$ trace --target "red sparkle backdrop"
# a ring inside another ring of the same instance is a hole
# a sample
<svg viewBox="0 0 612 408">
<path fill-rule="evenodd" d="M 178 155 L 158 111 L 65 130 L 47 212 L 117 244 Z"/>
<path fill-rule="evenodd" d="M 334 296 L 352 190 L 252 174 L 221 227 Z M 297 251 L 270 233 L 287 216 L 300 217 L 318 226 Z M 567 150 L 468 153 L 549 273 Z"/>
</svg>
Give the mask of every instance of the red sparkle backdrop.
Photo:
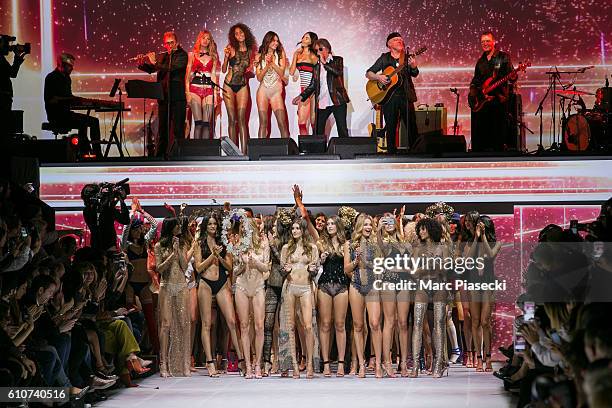
<svg viewBox="0 0 612 408">
<path fill-rule="evenodd" d="M 313 31 L 329 39 L 335 52 L 345 58 L 347 88 L 352 101 L 349 111 L 349 127 L 353 136 L 365 135 L 372 115 L 364 90 L 364 72 L 385 48 L 385 38 L 389 31 L 400 31 L 413 49 L 426 45 L 430 50 L 419 59 L 421 73 L 416 82 L 419 103 L 431 105 L 440 101 L 448 107 L 450 128 L 454 106 L 454 97 L 447 89 L 458 86 L 462 96 L 459 111 L 460 132 L 470 136 L 469 112 L 465 98 L 475 61 L 480 56 L 479 33 L 490 28 L 496 33 L 500 48 L 510 52 L 515 64 L 528 58 L 534 64 L 521 79 L 520 86 L 527 125 L 537 134 L 539 120 L 533 115 L 549 82 L 544 72 L 554 65 L 565 67 L 596 66 L 584 74 L 563 76 L 563 82 L 592 93 L 604 84 L 604 79 L 611 71 L 607 56 L 610 52 L 612 2 L 589 0 L 575 2 L 560 2 L 555 0 L 497 1 L 456 0 L 440 1 L 401 1 L 382 3 L 370 0 L 305 1 L 301 0 L 192 1 L 180 0 L 139 2 L 119 0 L 0 0 L 0 31 L 17 35 L 20 42 L 30 41 L 34 49 L 15 84 L 16 94 L 15 108 L 26 110 L 26 132 L 40 136 L 40 123 L 44 118 L 41 97 L 42 78 L 53 68 L 53 54 L 62 51 L 72 52 L 79 57 L 73 79 L 73 91 L 85 97 L 104 98 L 114 79 L 148 78 L 128 62 L 128 58 L 142 52 L 160 51 L 161 33 L 174 29 L 186 49 L 190 49 L 199 30 L 206 28 L 212 31 L 220 49 L 227 43 L 227 30 L 235 22 L 242 21 L 251 27 L 259 41 L 268 30 L 277 31 L 290 56 L 304 31 Z M 132 155 L 142 153 L 142 102 L 132 100 L 127 103 L 133 111 L 126 116 L 127 146 Z M 544 105 L 544 144 L 549 145 L 551 101 Z M 288 105 L 292 136 L 298 135 L 294 106 Z M 297 83 L 291 82 L 287 88 L 287 101 L 299 92 Z M 251 135 L 256 135 L 257 117 L 254 105 L 251 117 Z M 535 147 L 538 135 L 528 136 L 528 147 Z M 107 132 L 111 119 L 108 115 L 103 122 Z M 594 97 L 585 97 L 586 105 L 592 105 Z M 253 95 L 258 84 L 252 80 L 251 89 Z M 221 130 L 226 134 L 224 117 Z M 273 136 L 279 136 L 273 125 Z M 146 110 L 155 109 L 155 103 Z"/>
</svg>

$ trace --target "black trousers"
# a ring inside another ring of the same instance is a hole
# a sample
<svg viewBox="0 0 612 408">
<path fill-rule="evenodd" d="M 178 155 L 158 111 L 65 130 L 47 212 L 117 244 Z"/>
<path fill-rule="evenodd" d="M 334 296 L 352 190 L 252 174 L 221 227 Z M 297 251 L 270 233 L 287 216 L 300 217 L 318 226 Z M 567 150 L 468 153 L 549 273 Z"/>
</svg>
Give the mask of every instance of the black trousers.
<svg viewBox="0 0 612 408">
<path fill-rule="evenodd" d="M 186 100 L 170 101 L 170 114 L 169 118 L 170 122 L 170 130 L 174 141 L 181 140 L 185 137 L 186 104 Z M 158 132 L 159 138 L 158 146 L 156 152 L 156 157 L 166 157 L 169 153 L 170 146 L 169 145 L 168 122 L 168 101 L 161 100 L 158 104 L 158 109 L 159 121 L 158 119 L 159 128 Z"/>
<path fill-rule="evenodd" d="M 98 119 L 95 117 L 74 112 L 68 112 L 61 117 L 50 120 L 50 124 L 73 129 L 78 129 L 79 149 L 79 154 L 95 153 L 97 157 L 102 157 L 102 151 L 100 143 L 94 143 L 100 141 L 100 128 Z M 94 142 L 92 146 L 87 136 L 87 130 L 90 129 L 90 133 L 91 141 Z"/>
<path fill-rule="evenodd" d="M 478 112 L 472 112 L 471 117 L 471 151 L 476 152 L 499 152 L 503 151 L 509 128 L 508 123 L 508 104 L 502 104 L 496 101 L 491 101 Z"/>
<path fill-rule="evenodd" d="M 324 135 L 326 122 L 330 115 L 333 114 L 336 122 L 337 130 L 339 137 L 349 137 L 347 123 L 347 103 L 338 105 L 330 106 L 324 109 L 317 109 L 317 125 L 316 127 L 317 135 Z"/>
<path fill-rule="evenodd" d="M 418 132 L 416 124 L 416 116 L 413 102 L 408 102 L 407 98 L 403 92 L 396 91 L 387 102 L 382 106 L 382 110 L 385 123 L 385 130 L 387 146 L 387 151 L 392 154 L 397 152 L 396 136 L 399 131 L 398 124 L 400 119 L 405 125 L 407 130 L 408 142 L 408 149 L 412 148 L 415 144 L 418 137 Z"/>
</svg>

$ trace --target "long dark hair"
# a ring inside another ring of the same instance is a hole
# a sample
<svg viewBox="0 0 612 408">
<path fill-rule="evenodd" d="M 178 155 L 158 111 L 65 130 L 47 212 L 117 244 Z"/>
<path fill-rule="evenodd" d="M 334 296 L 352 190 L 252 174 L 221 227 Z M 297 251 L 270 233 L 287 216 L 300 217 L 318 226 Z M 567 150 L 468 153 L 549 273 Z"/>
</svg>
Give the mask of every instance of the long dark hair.
<svg viewBox="0 0 612 408">
<path fill-rule="evenodd" d="M 259 52 L 262 62 L 266 54 L 267 54 L 270 43 L 274 40 L 275 36 L 278 40 L 278 46 L 276 50 L 280 63 L 283 53 L 283 47 L 279 37 L 276 33 L 272 31 L 268 31 L 265 35 L 259 48 Z"/>
<path fill-rule="evenodd" d="M 208 256 L 211 252 L 208 246 L 207 241 L 208 231 L 207 233 L 207 228 L 209 221 L 211 218 L 215 220 L 217 225 L 217 229 L 214 238 L 216 245 L 222 245 L 221 238 L 221 223 L 219 215 L 215 212 L 210 212 L 203 216 L 203 218 L 199 226 L 200 230 L 200 247 L 204 256 Z"/>
<path fill-rule="evenodd" d="M 160 236 L 160 241 L 159 239 L 160 246 L 167 248 L 171 247 L 174 236 L 173 231 L 175 227 L 179 225 L 179 220 L 175 217 L 168 217 L 163 220 Z"/>
<path fill-rule="evenodd" d="M 310 52 L 316 54 L 314 47 L 315 42 L 318 40 L 318 35 L 315 33 L 310 31 L 303 34 L 302 39 L 304 35 L 308 34 L 311 40 L 311 43 L 309 47 Z M 301 45 L 301 41 L 297 43 L 297 45 Z"/>
<path fill-rule="evenodd" d="M 243 23 L 237 23 L 231 27 L 228 33 L 228 41 L 235 51 L 239 51 L 240 45 L 238 41 L 235 36 L 235 32 L 236 28 L 240 28 L 244 32 L 245 36 L 245 43 L 247 50 L 251 53 L 256 52 L 257 48 L 257 43 L 256 39 L 252 33 L 251 29 Z"/>
<path fill-rule="evenodd" d="M 480 217 L 480 222 L 482 222 L 484 226 L 484 232 L 486 236 L 488 242 L 492 243 L 496 242 L 496 236 L 494 223 L 492 219 L 488 216 L 487 215 L 483 215 L 481 216 Z"/>
</svg>

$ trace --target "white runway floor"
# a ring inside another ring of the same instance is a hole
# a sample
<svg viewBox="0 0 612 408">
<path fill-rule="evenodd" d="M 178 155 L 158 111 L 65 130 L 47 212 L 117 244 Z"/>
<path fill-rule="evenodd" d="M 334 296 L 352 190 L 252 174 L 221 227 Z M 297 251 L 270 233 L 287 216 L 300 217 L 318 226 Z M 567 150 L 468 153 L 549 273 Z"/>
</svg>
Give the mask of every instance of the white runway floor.
<svg viewBox="0 0 612 408">
<path fill-rule="evenodd" d="M 138 388 L 116 390 L 111 392 L 107 401 L 95 405 L 106 408 L 123 407 L 136 408 L 179 407 L 183 408 L 214 407 L 266 407 L 269 403 L 271 407 L 310 408 L 321 408 L 370 407 L 446 407 L 451 408 L 466 407 L 473 408 L 512 407 L 516 404 L 503 389 L 501 381 L 488 373 L 476 373 L 473 368 L 451 367 L 450 376 L 435 380 L 429 376 L 422 376 L 416 379 L 402 378 L 376 380 L 372 374 L 361 380 L 353 376 L 324 378 L 320 373 L 315 379 L 307 380 L 303 372 L 300 380 L 275 376 L 258 380 L 247 380 L 234 374 L 213 378 L 206 376 L 206 370 L 201 369 L 190 378 L 175 378 L 163 379 L 155 375 L 141 381 Z"/>
</svg>

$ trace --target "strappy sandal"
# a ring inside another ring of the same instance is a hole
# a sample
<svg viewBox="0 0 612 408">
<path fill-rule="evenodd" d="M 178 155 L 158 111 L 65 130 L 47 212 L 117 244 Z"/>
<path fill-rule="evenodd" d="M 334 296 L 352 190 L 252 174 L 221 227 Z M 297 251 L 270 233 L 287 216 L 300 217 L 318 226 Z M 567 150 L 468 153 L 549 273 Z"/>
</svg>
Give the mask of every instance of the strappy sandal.
<svg viewBox="0 0 612 408">
<path fill-rule="evenodd" d="M 339 361 L 337 370 L 336 377 L 343 377 L 345 376 L 344 367 L 344 361 Z"/>
<path fill-rule="evenodd" d="M 323 369 L 323 373 L 324 377 L 331 377 L 330 362 L 331 361 L 323 361 L 322 363 L 324 368 Z M 325 366 L 327 366 L 327 370 L 325 370 Z"/>
<path fill-rule="evenodd" d="M 209 377 L 213 378 L 217 378 L 219 377 L 219 373 L 216 370 L 215 364 L 215 360 L 208 360 L 210 361 L 206 361 L 208 372 Z M 212 371 L 211 369 L 212 367 Z"/>
</svg>

